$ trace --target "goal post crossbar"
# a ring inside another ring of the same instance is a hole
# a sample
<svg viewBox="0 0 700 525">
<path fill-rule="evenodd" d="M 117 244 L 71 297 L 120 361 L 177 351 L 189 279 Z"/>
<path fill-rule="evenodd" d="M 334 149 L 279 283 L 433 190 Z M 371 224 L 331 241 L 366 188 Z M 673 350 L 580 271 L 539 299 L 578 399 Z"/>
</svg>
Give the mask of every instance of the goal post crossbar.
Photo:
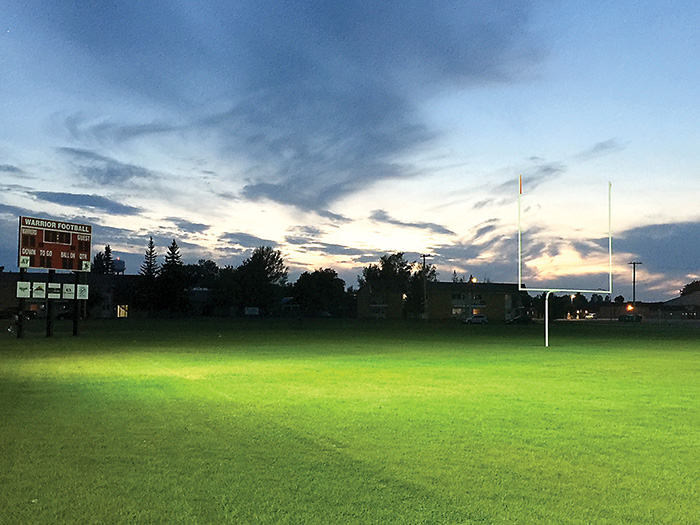
<svg viewBox="0 0 700 525">
<path fill-rule="evenodd" d="M 522 285 L 522 246 L 521 203 L 523 192 L 522 174 L 519 179 L 518 210 L 518 287 L 519 291 L 530 292 L 540 292 L 545 293 L 545 346 L 549 347 L 549 296 L 554 293 L 594 293 L 613 294 L 613 271 L 612 248 L 612 219 L 611 204 L 612 182 L 608 182 L 608 289 L 602 289 L 560 288 L 528 288 Z"/>
</svg>

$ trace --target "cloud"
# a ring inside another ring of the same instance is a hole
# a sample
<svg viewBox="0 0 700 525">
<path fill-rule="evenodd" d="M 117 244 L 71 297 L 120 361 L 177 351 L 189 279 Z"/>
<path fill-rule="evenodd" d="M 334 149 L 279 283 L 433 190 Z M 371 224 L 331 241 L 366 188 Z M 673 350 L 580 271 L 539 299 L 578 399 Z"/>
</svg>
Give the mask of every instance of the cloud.
<svg viewBox="0 0 700 525">
<path fill-rule="evenodd" d="M 623 150 L 625 146 L 616 139 L 612 138 L 607 140 L 596 143 L 591 147 L 575 155 L 576 160 L 587 161 L 612 153 L 618 152 Z"/>
<path fill-rule="evenodd" d="M 6 164 L 2 164 L 4 165 L 0 165 L 0 172 L 10 173 L 15 174 L 22 174 L 23 170 L 15 166 Z"/>
<path fill-rule="evenodd" d="M 268 200 L 322 213 L 340 199 L 386 179 L 414 177 L 422 173 L 405 159 L 431 144 L 437 133 L 422 122 L 419 106 L 433 94 L 496 83 L 513 83 L 529 77 L 544 56 L 530 25 L 532 6 L 516 0 L 453 2 L 408 0 L 400 3 L 336 2 L 266 2 L 243 0 L 233 3 L 182 2 L 167 7 L 154 2 L 79 6 L 59 1 L 43 7 L 32 22 L 91 66 L 92 79 L 140 101 L 153 102 L 161 115 L 170 110 L 169 117 L 152 118 L 149 113 L 139 122 L 74 112 L 63 122 L 75 140 L 118 143 L 176 132 L 184 137 L 205 138 L 225 155 L 248 164 L 242 196 L 253 200 Z M 64 147 L 87 179 L 102 185 L 155 176 L 147 169 L 84 150 Z"/>
<path fill-rule="evenodd" d="M 697 250 L 688 248 L 700 246 L 700 222 L 682 222 L 678 223 L 656 224 L 636 228 L 617 234 L 613 240 L 615 251 L 632 254 L 637 258 L 648 265 L 653 261 L 655 271 L 663 271 L 680 274 L 700 271 L 700 262 L 697 257 Z"/>
<path fill-rule="evenodd" d="M 99 211 L 119 215 L 131 215 L 141 212 L 140 208 L 135 207 L 119 203 L 110 199 L 97 195 L 79 194 L 55 192 L 36 191 L 30 193 L 38 199 L 66 206 L 82 208 L 87 208 L 94 211 Z"/>
<path fill-rule="evenodd" d="M 322 233 L 322 232 L 319 228 L 311 226 L 298 226 L 287 230 L 291 233 L 285 236 L 285 242 L 296 245 L 302 245 L 315 242 Z"/>
<path fill-rule="evenodd" d="M 268 239 L 264 239 L 244 232 L 231 232 L 220 236 L 219 239 L 220 242 L 232 244 L 240 246 L 244 248 L 256 248 L 260 246 L 269 246 L 275 248 L 278 244 L 274 241 Z"/>
<path fill-rule="evenodd" d="M 317 211 L 318 215 L 322 217 L 330 220 L 333 222 L 343 224 L 352 222 L 352 220 L 342 215 L 338 214 L 325 210 Z"/>
<path fill-rule="evenodd" d="M 57 150 L 66 155 L 78 164 L 81 175 L 92 182 L 101 185 L 117 185 L 125 183 L 132 179 L 147 178 L 152 178 L 156 175 L 149 170 L 132 164 L 123 163 L 112 158 L 104 156 L 89 150 L 67 147 L 62 147 Z"/>
<path fill-rule="evenodd" d="M 384 210 L 375 210 L 370 214 L 370 219 L 376 222 L 384 223 L 402 227 L 426 230 L 436 234 L 449 235 L 454 235 L 454 232 L 443 226 L 434 223 L 424 222 L 405 222 L 393 218 Z"/>
<path fill-rule="evenodd" d="M 412 2 L 397 4 L 368 4 L 364 2 L 301 4 L 290 10 L 289 5 L 268 3 L 240 9 L 239 19 L 250 23 L 257 30 L 242 31 L 248 40 L 242 44 L 236 75 L 240 101 L 229 110 L 201 120 L 200 126 L 218 131 L 224 149 L 251 159 L 265 159 L 265 167 L 253 164 L 243 194 L 247 199 L 266 199 L 307 209 L 321 210 L 339 199 L 384 179 L 412 177 L 420 173 L 400 158 L 427 146 L 436 135 L 419 121 L 415 109 L 429 92 L 495 82 L 514 82 L 539 59 L 539 52 L 528 43 L 528 8 L 517 2 L 479 3 L 455 6 L 440 2 Z M 241 32 L 237 24 L 230 32 Z M 513 52 L 517 46 L 524 52 Z"/>
<path fill-rule="evenodd" d="M 96 122 L 82 114 L 76 114 L 66 117 L 64 124 L 73 138 L 80 141 L 87 141 L 96 140 L 100 142 L 118 143 L 154 135 L 161 135 L 177 131 L 180 127 L 164 122 L 152 122 L 132 124 L 117 123 L 104 120 Z"/>
<path fill-rule="evenodd" d="M 177 218 L 170 217 L 165 220 L 171 221 L 175 224 L 178 229 L 185 233 L 201 233 L 207 230 L 210 226 L 206 224 L 196 223 Z"/>
<path fill-rule="evenodd" d="M 19 207 L 18 206 L 8 205 L 0 203 L 0 214 L 5 215 L 10 215 L 14 216 L 18 219 L 21 216 L 33 216 L 33 212 L 25 208 Z"/>
</svg>

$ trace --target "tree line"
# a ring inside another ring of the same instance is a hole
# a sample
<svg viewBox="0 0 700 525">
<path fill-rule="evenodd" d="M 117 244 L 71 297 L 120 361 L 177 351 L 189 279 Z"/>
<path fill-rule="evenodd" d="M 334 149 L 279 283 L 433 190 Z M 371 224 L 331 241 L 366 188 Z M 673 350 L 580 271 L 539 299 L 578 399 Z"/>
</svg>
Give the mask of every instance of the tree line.
<svg viewBox="0 0 700 525">
<path fill-rule="evenodd" d="M 153 314 L 165 313 L 176 314 L 194 313 L 196 300 L 199 313 L 206 315 L 243 315 L 251 308 L 262 316 L 277 315 L 285 311 L 310 316 L 354 317 L 356 313 L 355 287 L 346 288 L 346 283 L 332 267 L 303 272 L 293 284 L 288 282 L 289 271 L 281 252 L 268 246 L 257 247 L 240 265 L 219 267 L 213 260 L 201 259 L 195 264 L 184 264 L 178 243 L 173 239 L 166 252 L 162 264 L 158 264 L 158 254 L 153 238 L 149 237 L 134 296 L 133 308 Z M 377 264 L 372 263 L 363 268 L 358 280 L 358 286 L 367 285 L 377 291 L 388 291 L 404 294 L 407 313 L 420 313 L 424 308 L 425 283 L 437 280 L 436 266 L 407 261 L 403 253 L 383 255 Z M 106 245 L 103 252 L 97 253 L 93 259 L 92 271 L 101 274 L 114 274 L 114 263 L 110 246 Z M 194 298 L 201 292 L 199 299 Z"/>
<path fill-rule="evenodd" d="M 284 310 L 310 316 L 356 316 L 355 290 L 352 286 L 346 289 L 346 283 L 333 268 L 324 268 L 303 272 L 294 284 L 288 282 L 288 270 L 281 252 L 268 246 L 259 246 L 237 267 L 228 265 L 221 268 L 213 260 L 201 259 L 195 264 L 184 264 L 175 238 L 167 249 L 162 265 L 157 262 L 158 254 L 152 237 L 149 237 L 134 296 L 134 308 L 152 313 L 165 312 L 183 314 L 193 312 L 193 292 L 202 291 L 203 300 L 199 301 L 199 313 L 207 315 L 244 315 L 247 308 L 254 308 L 261 315 L 275 315 Z M 359 287 L 367 286 L 374 292 L 399 293 L 403 295 L 405 313 L 411 317 L 424 312 L 427 282 L 437 282 L 437 271 L 435 265 L 407 260 L 402 252 L 382 256 L 377 264 L 371 263 L 364 267 L 357 279 Z M 553 294 L 550 299 L 550 311 L 553 318 L 576 315 L 585 310 L 597 311 L 603 303 L 611 302 L 610 296 L 592 295 L 590 299 L 581 294 L 557 296 Z M 96 254 L 93 259 L 92 272 L 104 274 L 114 274 L 114 263 L 110 246 L 106 245 L 104 251 Z M 544 315 L 544 294 L 533 297 L 524 292 L 521 297 L 522 306 L 538 315 Z M 692 281 L 681 290 L 681 296 L 700 291 L 700 281 Z M 466 282 L 454 272 L 452 282 Z M 625 299 L 618 295 L 613 302 L 622 303 Z"/>
</svg>

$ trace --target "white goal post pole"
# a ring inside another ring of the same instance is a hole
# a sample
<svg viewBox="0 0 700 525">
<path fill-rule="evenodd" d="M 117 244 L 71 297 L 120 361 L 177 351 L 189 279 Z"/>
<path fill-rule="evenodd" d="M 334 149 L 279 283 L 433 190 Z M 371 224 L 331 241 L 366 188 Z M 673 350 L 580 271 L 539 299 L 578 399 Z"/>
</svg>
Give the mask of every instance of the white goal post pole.
<svg viewBox="0 0 700 525">
<path fill-rule="evenodd" d="M 519 183 L 518 206 L 518 285 L 520 292 L 523 289 L 522 284 L 522 239 L 521 216 L 521 204 L 523 188 L 522 183 L 522 175 L 519 175 Z"/>
<path fill-rule="evenodd" d="M 587 293 L 606 293 L 612 295 L 613 291 L 613 269 L 612 246 L 612 208 L 611 204 L 612 186 L 612 182 L 608 182 L 608 263 L 609 267 L 608 286 L 608 290 L 590 290 L 578 289 L 574 290 L 539 288 L 524 288 L 522 282 L 522 236 L 521 213 L 521 205 L 523 190 L 522 175 L 519 175 L 518 212 L 518 291 L 543 292 L 545 296 L 545 347 L 549 347 L 549 298 L 551 294 L 556 292 Z"/>
</svg>

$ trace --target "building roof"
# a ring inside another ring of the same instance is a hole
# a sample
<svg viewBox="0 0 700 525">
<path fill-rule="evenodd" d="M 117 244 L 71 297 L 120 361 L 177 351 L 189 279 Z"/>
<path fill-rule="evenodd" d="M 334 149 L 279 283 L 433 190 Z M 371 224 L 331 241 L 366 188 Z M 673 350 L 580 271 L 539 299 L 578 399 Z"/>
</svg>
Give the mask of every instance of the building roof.
<svg viewBox="0 0 700 525">
<path fill-rule="evenodd" d="M 471 282 L 427 282 L 427 289 L 432 292 L 455 293 L 518 293 L 518 284 L 504 283 L 480 282 L 475 283 Z"/>
<path fill-rule="evenodd" d="M 664 307 L 677 307 L 696 306 L 700 306 L 700 291 L 689 294 L 681 296 L 677 298 L 667 301 L 663 303 Z"/>
</svg>

